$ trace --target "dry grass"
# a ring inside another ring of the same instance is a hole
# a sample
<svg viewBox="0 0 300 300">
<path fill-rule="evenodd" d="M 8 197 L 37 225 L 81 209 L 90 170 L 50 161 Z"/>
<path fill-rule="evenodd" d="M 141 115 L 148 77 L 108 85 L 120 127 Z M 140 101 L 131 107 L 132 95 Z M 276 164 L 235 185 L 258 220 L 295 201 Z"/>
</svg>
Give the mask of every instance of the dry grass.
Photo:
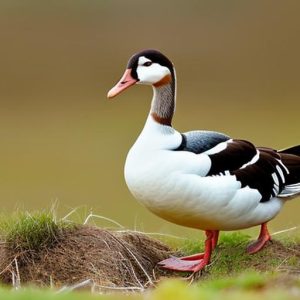
<svg viewBox="0 0 300 300">
<path fill-rule="evenodd" d="M 3 283 L 16 285 L 16 279 L 20 284 L 29 282 L 39 286 L 49 286 L 53 285 L 57 287 L 72 286 L 88 280 L 97 289 L 111 289 L 142 290 L 146 287 L 153 284 L 153 270 L 157 262 L 167 257 L 170 253 L 170 249 L 161 243 L 150 238 L 143 234 L 127 231 L 120 233 L 84 225 L 76 225 L 71 228 L 67 228 L 60 231 L 53 241 L 53 245 L 48 244 L 47 247 L 42 247 L 36 250 L 27 251 L 22 247 L 14 247 L 9 243 L 2 243 L 0 249 L 0 269 L 2 270 L 0 278 Z"/>
</svg>

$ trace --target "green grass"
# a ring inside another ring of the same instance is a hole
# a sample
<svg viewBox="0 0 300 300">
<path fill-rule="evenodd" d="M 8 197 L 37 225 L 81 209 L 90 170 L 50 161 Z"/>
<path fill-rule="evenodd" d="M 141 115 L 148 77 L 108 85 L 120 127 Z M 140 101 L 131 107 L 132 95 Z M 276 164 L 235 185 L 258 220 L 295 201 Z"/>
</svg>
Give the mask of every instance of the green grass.
<svg viewBox="0 0 300 300">
<path fill-rule="evenodd" d="M 23 252 L 30 251 L 38 251 L 47 247 L 51 247 L 57 240 L 61 231 L 70 226 L 70 223 L 61 220 L 57 220 L 51 210 L 31 213 L 25 212 L 18 212 L 11 216 L 2 216 L 0 223 L 0 232 L 3 240 L 5 240 L 9 248 L 14 250 Z"/>
<path fill-rule="evenodd" d="M 194 285 L 190 286 L 177 280 L 169 280 L 162 283 L 152 294 L 150 298 L 152 300 L 167 300 L 171 299 L 200 300 L 211 300 L 220 299 L 229 300 L 241 299 L 245 300 L 248 299 L 281 300 L 299 299 L 287 291 L 275 289 L 268 289 L 264 290 L 262 286 L 257 286 L 257 283 L 263 279 L 256 278 L 254 281 L 254 275 L 250 273 L 249 275 L 244 274 L 242 278 L 237 277 L 234 283 L 234 286 L 232 285 L 233 279 L 229 280 L 225 279 L 216 283 L 212 283 L 208 285 Z"/>
<path fill-rule="evenodd" d="M 0 289 L 0 299 L 11 300 L 83 300 L 81 299 L 88 300 L 104 300 L 109 299 L 114 300 L 131 299 L 135 300 L 133 298 L 120 295 L 110 296 L 106 296 L 94 295 L 90 293 L 86 292 L 81 292 L 59 293 L 51 290 L 33 289 L 28 288 L 16 291 L 11 291 L 7 289 Z"/>
<path fill-rule="evenodd" d="M 211 280 L 212 279 L 227 276 L 237 275 L 246 271 L 260 271 L 273 270 L 282 265 L 289 267 L 300 267 L 299 257 L 288 247 L 293 247 L 294 244 L 299 244 L 298 238 L 293 236 L 284 238 L 279 240 L 282 245 L 278 252 L 276 247 L 278 239 L 274 241 L 273 245 L 267 246 L 261 251 L 253 255 L 249 255 L 246 251 L 247 245 L 251 242 L 251 238 L 249 235 L 239 232 L 235 232 L 231 233 L 223 233 L 221 234 L 219 243 L 212 257 L 212 262 L 213 262 L 204 275 L 205 279 Z M 195 239 L 190 239 L 183 242 L 177 242 L 177 247 L 179 251 L 185 254 L 191 254 L 203 251 L 203 246 L 204 240 L 200 241 Z"/>
<path fill-rule="evenodd" d="M 299 244 L 299 239 L 297 234 L 289 235 L 284 235 L 280 238 L 276 237 L 275 241 L 261 251 L 253 255 L 247 254 L 246 249 L 252 238 L 250 236 L 240 232 L 221 233 L 219 244 L 213 255 L 211 265 L 207 268 L 198 281 L 193 284 L 193 292 L 183 286 L 180 288 L 183 293 L 198 293 L 198 299 L 218 299 L 218 297 L 225 299 L 300 299 L 300 287 L 299 272 L 300 268 L 299 249 L 298 245 L 295 251 L 294 246 Z M 182 241 L 178 240 L 175 245 L 179 252 L 186 255 L 203 251 L 203 246 L 204 240 L 194 239 L 189 239 Z M 181 293 L 174 291 L 174 296 Z M 191 299 L 196 299 L 196 296 L 191 295 Z M 292 295 L 293 290 L 298 297 Z M 284 271 L 280 272 L 282 267 Z"/>
<path fill-rule="evenodd" d="M 262 276 L 251 273 L 235 278 L 220 280 L 202 286 L 198 285 L 190 285 L 178 279 L 168 280 L 163 281 L 156 289 L 147 292 L 143 294 L 134 294 L 126 295 L 122 294 L 100 295 L 91 294 L 86 292 L 79 292 L 59 293 L 50 290 L 24 289 L 17 291 L 13 291 L 6 289 L 0 289 L 0 298 L 7 300 L 68 300 L 79 300 L 81 299 L 90 300 L 148 300 L 215 300 L 219 299 L 226 300 L 254 300 L 290 300 L 299 299 L 299 295 L 294 291 L 283 290 L 278 288 L 268 289 L 264 288 L 266 279 Z"/>
</svg>

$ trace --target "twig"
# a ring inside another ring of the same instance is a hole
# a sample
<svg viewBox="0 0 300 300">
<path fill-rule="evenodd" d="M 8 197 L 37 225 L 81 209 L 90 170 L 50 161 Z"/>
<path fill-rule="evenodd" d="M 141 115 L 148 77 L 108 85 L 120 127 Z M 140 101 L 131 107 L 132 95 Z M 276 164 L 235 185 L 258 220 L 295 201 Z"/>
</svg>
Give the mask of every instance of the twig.
<svg viewBox="0 0 300 300">
<path fill-rule="evenodd" d="M 7 271 L 12 271 L 10 269 L 12 264 L 12 260 L 0 273 L 0 275 L 1 275 Z"/>
<path fill-rule="evenodd" d="M 154 285 L 154 284 L 151 278 L 139 261 L 129 248 L 127 247 L 122 243 L 121 243 L 119 239 L 114 236 L 114 235 L 109 232 L 107 232 L 114 240 L 118 242 L 121 246 L 125 248 L 129 254 L 133 257 L 136 262 L 147 278 L 149 283 L 152 285 Z"/>
<path fill-rule="evenodd" d="M 281 266 L 291 257 L 287 257 L 283 259 L 276 268 L 276 271 L 279 271 Z"/>
<path fill-rule="evenodd" d="M 144 291 L 144 288 L 138 287 L 114 287 L 106 286 L 96 285 L 95 287 L 99 288 L 100 289 L 118 290 L 118 291 L 122 290 L 126 291 L 130 291 L 135 290 Z"/>
<path fill-rule="evenodd" d="M 10 269 L 11 270 L 9 270 L 12 276 L 12 286 L 14 287 L 16 283 L 16 276 L 14 271 Z"/>
<path fill-rule="evenodd" d="M 10 268 L 12 267 L 12 264 L 17 258 L 25 253 L 26 253 L 26 251 L 21 253 L 20 253 L 15 256 L 11 261 L 0 273 L 0 275 L 1 275 L 7 271 L 10 271 L 11 272 Z"/>
<path fill-rule="evenodd" d="M 94 213 L 90 213 L 87 217 L 83 223 L 83 225 L 86 225 L 88 222 L 90 218 L 94 218 L 94 217 L 96 218 L 105 220 L 110 222 L 116 225 L 121 228 L 124 228 L 124 226 L 123 226 L 119 223 L 109 218 L 103 216 L 92 214 Z"/>
<path fill-rule="evenodd" d="M 143 232 L 135 230 L 119 230 L 115 232 L 122 233 L 135 233 L 147 235 L 151 235 L 162 236 L 178 239 L 184 240 L 187 238 L 179 237 L 174 235 L 161 233 L 151 232 Z"/>
<path fill-rule="evenodd" d="M 14 288 L 17 290 L 21 288 L 21 283 L 19 269 L 17 259 L 16 257 L 14 260 L 16 271 L 16 279 L 15 283 Z"/>
<path fill-rule="evenodd" d="M 288 229 L 287 229 L 275 232 L 276 233 L 272 233 L 272 236 L 288 232 L 294 230 L 298 229 L 299 227 L 296 226 Z"/>
<path fill-rule="evenodd" d="M 136 281 L 139 285 L 142 290 L 144 290 L 144 286 L 143 285 L 139 280 L 135 272 L 131 262 L 129 261 L 132 272 L 134 277 Z"/>
<path fill-rule="evenodd" d="M 75 212 L 76 212 L 77 208 L 74 208 L 74 209 L 70 211 L 67 215 L 66 215 L 60 220 L 64 220 L 69 219 L 67 218 L 71 215 Z"/>
<path fill-rule="evenodd" d="M 91 279 L 87 279 L 87 280 L 80 282 L 71 286 L 65 286 L 58 290 L 57 293 L 59 293 L 71 291 L 87 286 L 91 285 L 91 289 L 95 285 L 93 280 Z"/>
</svg>

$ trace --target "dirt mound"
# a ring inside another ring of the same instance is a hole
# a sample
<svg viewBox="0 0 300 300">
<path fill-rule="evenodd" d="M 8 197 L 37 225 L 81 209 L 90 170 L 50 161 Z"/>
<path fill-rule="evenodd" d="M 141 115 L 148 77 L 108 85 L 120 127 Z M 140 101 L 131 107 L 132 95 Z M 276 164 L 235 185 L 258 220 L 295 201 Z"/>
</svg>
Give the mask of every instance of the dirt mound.
<svg viewBox="0 0 300 300">
<path fill-rule="evenodd" d="M 150 238 L 143 234 L 128 231 L 122 232 L 116 232 L 88 226 L 76 226 L 75 228 L 63 230 L 51 247 L 44 248 L 39 251 L 27 251 L 23 252 L 16 249 L 12 249 L 5 243 L 1 244 L 0 249 L 0 279 L 2 283 L 12 284 L 14 280 L 20 280 L 21 283 L 32 283 L 39 286 L 45 286 L 54 285 L 58 287 L 65 285 L 72 285 L 89 279 L 93 282 L 95 286 L 116 287 L 145 287 L 153 278 L 153 270 L 157 262 L 169 256 L 171 251 L 168 247 L 157 241 Z"/>
</svg>

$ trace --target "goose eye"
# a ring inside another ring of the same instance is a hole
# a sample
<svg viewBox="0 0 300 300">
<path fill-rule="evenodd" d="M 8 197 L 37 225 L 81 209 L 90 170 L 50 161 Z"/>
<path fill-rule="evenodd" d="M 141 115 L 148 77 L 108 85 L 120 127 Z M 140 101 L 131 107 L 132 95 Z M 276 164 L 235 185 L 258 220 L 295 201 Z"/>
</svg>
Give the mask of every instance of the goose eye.
<svg viewBox="0 0 300 300">
<path fill-rule="evenodd" d="M 150 61 L 148 61 L 144 63 L 144 64 L 142 65 L 147 67 L 152 65 L 152 62 Z"/>
</svg>

